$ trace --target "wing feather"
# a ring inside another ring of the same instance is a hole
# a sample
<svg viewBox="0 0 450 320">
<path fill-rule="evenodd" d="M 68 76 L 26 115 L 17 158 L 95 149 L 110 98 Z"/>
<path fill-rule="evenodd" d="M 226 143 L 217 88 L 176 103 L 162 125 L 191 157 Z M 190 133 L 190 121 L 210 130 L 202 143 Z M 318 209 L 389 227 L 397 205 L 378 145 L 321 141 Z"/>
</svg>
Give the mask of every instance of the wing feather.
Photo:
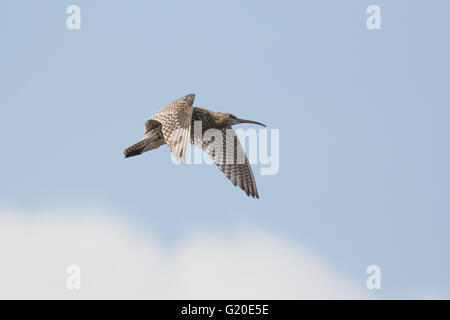
<svg viewBox="0 0 450 320">
<path fill-rule="evenodd" d="M 242 146 L 234 130 L 230 127 L 225 128 L 220 130 L 222 139 L 214 139 L 210 136 L 204 135 L 202 140 L 197 140 L 191 141 L 194 145 L 204 150 L 225 175 L 235 186 L 239 186 L 248 196 L 259 198 L 259 196 L 254 177 L 250 164 Z M 227 144 L 227 138 L 229 139 Z M 230 138 L 232 142 L 230 144 Z"/>
<path fill-rule="evenodd" d="M 156 121 L 162 124 L 162 131 L 164 139 L 174 156 L 178 159 L 186 162 L 187 152 L 190 141 L 191 123 L 193 109 L 192 106 L 195 96 L 194 94 L 190 94 L 177 100 L 166 106 L 159 111 L 146 122 L 146 127 L 148 131 L 151 127 L 152 121 Z"/>
</svg>

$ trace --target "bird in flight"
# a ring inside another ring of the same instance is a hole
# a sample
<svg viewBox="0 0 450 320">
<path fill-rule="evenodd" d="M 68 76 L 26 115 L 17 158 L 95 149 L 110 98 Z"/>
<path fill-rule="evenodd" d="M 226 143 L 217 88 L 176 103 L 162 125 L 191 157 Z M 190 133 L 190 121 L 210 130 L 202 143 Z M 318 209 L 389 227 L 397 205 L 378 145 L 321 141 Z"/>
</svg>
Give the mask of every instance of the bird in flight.
<svg viewBox="0 0 450 320">
<path fill-rule="evenodd" d="M 139 155 L 143 153 L 157 148 L 164 144 L 168 145 L 175 158 L 186 161 L 187 150 L 190 143 L 206 152 L 209 156 L 225 175 L 235 186 L 239 186 L 248 196 L 259 198 L 258 192 L 253 173 L 246 155 L 232 126 L 243 123 L 250 123 L 265 126 L 264 124 L 255 121 L 240 119 L 229 113 L 221 113 L 198 107 L 192 107 L 196 94 L 189 94 L 164 107 L 145 122 L 145 136 L 135 144 L 127 148 L 123 152 L 126 158 Z"/>
</svg>

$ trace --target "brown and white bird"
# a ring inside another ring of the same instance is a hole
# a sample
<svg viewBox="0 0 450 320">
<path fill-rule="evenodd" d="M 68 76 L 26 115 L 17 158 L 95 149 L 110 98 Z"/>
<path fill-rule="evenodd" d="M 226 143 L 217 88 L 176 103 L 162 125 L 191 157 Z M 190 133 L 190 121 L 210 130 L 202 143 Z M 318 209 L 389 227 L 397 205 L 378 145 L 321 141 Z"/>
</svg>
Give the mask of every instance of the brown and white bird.
<svg viewBox="0 0 450 320">
<path fill-rule="evenodd" d="M 123 152 L 126 158 L 138 155 L 157 148 L 166 143 L 175 157 L 181 160 L 185 160 L 189 143 L 200 148 L 206 152 L 220 169 L 233 184 L 240 187 L 249 196 L 259 198 L 258 192 L 253 173 L 246 155 L 232 126 L 241 123 L 251 123 L 263 126 L 265 125 L 255 121 L 240 119 L 232 114 L 215 112 L 199 107 L 192 107 L 196 94 L 190 94 L 167 105 L 145 122 L 146 129 L 144 137 L 135 144 L 127 148 Z M 201 134 L 195 132 L 201 123 Z M 216 134 L 209 134 L 211 129 L 215 130 Z"/>
</svg>

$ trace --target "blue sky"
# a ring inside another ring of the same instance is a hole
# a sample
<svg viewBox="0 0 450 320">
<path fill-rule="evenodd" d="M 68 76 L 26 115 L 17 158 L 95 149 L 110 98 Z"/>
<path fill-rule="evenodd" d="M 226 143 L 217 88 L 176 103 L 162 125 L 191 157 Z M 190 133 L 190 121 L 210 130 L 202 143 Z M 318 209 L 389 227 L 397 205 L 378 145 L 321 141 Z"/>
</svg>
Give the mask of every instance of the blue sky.
<svg viewBox="0 0 450 320">
<path fill-rule="evenodd" d="M 264 228 L 296 243 L 312 247 L 339 270 L 358 279 L 364 289 L 367 265 L 376 264 L 382 268 L 383 287 L 376 297 L 403 298 L 426 291 L 450 296 L 449 219 L 450 203 L 450 152 L 448 146 L 450 111 L 448 22 L 449 3 L 445 1 L 348 1 L 4 1 L 0 11 L 0 36 L 2 40 L 0 86 L 2 156 L 0 160 L 0 202 L 1 206 L 22 208 L 30 214 L 41 208 L 97 206 L 112 209 L 143 232 L 151 232 L 168 245 L 176 244 L 188 233 L 197 230 L 230 234 L 237 223 Z M 258 166 L 253 166 L 261 199 L 251 200 L 231 185 L 214 166 L 173 166 L 167 146 L 133 159 L 123 159 L 122 150 L 142 137 L 145 120 L 162 106 L 190 92 L 196 93 L 195 105 L 263 122 L 280 132 L 280 171 L 274 176 L 259 176 Z M 366 28 L 366 7 L 375 3 L 381 7 L 382 30 L 371 31 Z M 71 4 L 80 5 L 82 30 L 67 30 L 65 9 Z"/>
</svg>

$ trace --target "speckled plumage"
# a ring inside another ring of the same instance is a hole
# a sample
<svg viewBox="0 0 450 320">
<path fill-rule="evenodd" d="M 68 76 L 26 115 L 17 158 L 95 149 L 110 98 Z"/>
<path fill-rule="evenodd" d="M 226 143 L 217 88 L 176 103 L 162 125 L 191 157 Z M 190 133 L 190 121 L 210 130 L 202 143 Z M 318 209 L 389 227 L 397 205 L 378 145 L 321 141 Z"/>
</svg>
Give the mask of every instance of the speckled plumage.
<svg viewBox="0 0 450 320">
<path fill-rule="evenodd" d="M 237 119 L 234 115 L 213 112 L 207 109 L 192 106 L 195 97 L 193 93 L 173 102 L 160 110 L 145 123 L 146 130 L 145 135 L 140 141 L 124 150 L 125 157 L 135 156 L 167 143 L 175 157 L 182 160 L 186 160 L 187 149 L 190 143 L 204 150 L 225 175 L 235 186 L 239 186 L 248 196 L 259 198 L 258 192 L 251 167 L 240 142 L 231 126 L 239 121 L 260 124 L 252 121 Z M 200 135 L 194 130 L 196 121 L 200 121 L 202 131 Z M 218 129 L 210 134 L 211 129 Z"/>
</svg>

